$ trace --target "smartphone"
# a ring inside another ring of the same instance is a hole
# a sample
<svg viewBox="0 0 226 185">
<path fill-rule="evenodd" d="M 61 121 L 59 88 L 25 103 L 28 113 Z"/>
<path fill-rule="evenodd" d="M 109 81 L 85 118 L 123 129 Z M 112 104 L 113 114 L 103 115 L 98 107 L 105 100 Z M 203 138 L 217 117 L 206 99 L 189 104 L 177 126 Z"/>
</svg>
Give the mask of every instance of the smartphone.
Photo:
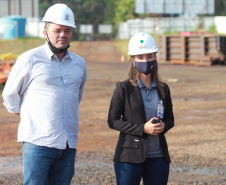
<svg viewBox="0 0 226 185">
<path fill-rule="evenodd" d="M 159 118 L 155 119 L 151 122 L 155 124 L 156 123 L 160 123 L 160 122 Z"/>
</svg>

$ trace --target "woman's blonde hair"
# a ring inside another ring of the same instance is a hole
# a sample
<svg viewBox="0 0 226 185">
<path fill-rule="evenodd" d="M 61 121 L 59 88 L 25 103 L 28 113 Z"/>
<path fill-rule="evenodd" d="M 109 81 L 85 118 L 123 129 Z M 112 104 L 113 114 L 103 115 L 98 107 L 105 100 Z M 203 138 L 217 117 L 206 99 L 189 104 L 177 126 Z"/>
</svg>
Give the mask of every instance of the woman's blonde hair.
<svg viewBox="0 0 226 185">
<path fill-rule="evenodd" d="M 153 73 L 152 72 L 151 76 L 156 82 L 158 90 L 162 99 L 164 99 L 165 95 L 164 85 L 158 73 L 158 63 L 157 63 Z M 137 80 L 139 72 L 134 65 L 132 61 L 129 68 L 128 79 L 131 83 L 134 86 L 138 86 L 138 84 Z M 133 57 L 134 59 L 134 56 L 130 56 Z"/>
</svg>

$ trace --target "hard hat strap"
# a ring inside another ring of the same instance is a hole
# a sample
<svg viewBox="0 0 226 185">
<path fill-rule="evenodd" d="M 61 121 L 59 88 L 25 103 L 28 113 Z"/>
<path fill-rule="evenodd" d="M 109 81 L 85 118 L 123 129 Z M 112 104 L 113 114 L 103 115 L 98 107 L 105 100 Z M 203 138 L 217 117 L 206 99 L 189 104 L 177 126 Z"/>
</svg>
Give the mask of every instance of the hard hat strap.
<svg viewBox="0 0 226 185">
<path fill-rule="evenodd" d="M 67 51 L 67 49 L 71 46 L 69 45 L 64 49 L 59 49 L 54 46 L 51 42 L 49 38 L 47 32 L 46 34 L 48 39 L 47 42 L 52 51 L 56 53 L 62 53 L 66 51 Z"/>
</svg>

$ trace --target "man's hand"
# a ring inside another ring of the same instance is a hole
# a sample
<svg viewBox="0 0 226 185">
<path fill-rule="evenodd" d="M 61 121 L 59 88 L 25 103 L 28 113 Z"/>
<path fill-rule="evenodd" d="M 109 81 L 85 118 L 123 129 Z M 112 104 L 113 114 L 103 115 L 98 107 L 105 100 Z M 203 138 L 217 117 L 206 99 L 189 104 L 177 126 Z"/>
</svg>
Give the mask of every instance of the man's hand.
<svg viewBox="0 0 226 185">
<path fill-rule="evenodd" d="M 20 113 L 16 113 L 14 114 L 20 117 Z"/>
</svg>

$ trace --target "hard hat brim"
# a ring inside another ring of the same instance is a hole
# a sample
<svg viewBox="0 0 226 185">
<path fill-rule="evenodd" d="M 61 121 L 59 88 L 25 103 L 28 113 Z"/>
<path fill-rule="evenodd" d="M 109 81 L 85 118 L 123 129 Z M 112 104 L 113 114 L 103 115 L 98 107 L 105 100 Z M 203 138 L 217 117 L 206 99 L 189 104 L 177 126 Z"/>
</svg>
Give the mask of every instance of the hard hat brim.
<svg viewBox="0 0 226 185">
<path fill-rule="evenodd" d="M 45 20 L 45 17 L 44 19 L 43 17 L 42 22 L 47 22 L 60 25 L 67 26 L 74 28 L 75 28 L 77 27 L 73 24 L 61 22 L 60 21 L 56 22 L 52 22 Z"/>
<path fill-rule="evenodd" d="M 132 52 L 134 51 L 130 51 L 129 50 L 128 55 L 139 55 L 143 54 L 154 53 L 158 52 L 158 48 L 156 49 L 148 49 Z"/>
</svg>

